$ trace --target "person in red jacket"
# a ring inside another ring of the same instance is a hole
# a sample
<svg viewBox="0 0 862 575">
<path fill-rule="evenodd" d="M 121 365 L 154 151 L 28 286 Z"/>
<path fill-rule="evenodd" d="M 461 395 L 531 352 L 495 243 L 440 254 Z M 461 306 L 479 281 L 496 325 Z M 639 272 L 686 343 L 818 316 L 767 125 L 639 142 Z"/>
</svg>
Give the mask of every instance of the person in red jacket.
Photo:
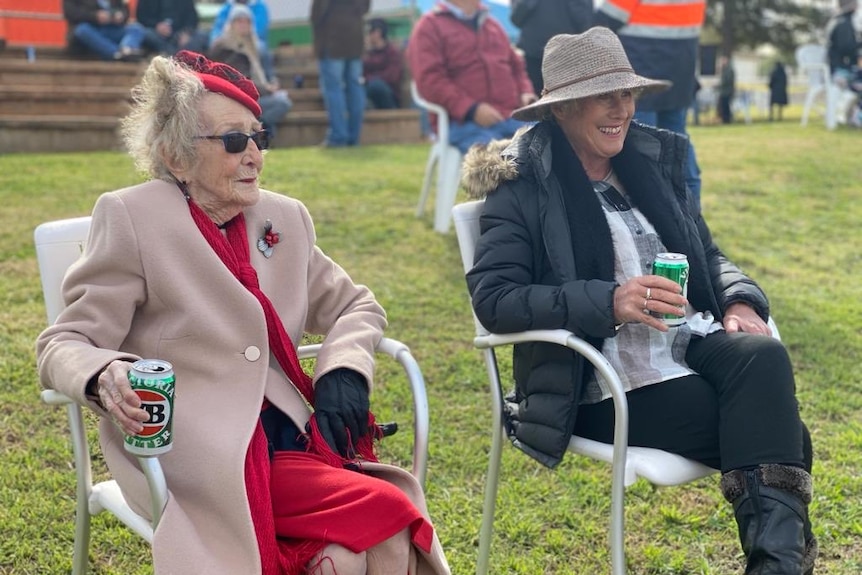
<svg viewBox="0 0 862 575">
<path fill-rule="evenodd" d="M 365 79 L 365 86 L 367 98 L 372 107 L 379 109 L 393 109 L 399 107 L 399 96 L 403 74 L 403 60 L 401 51 L 388 40 L 388 26 L 385 20 L 376 17 L 370 21 L 366 39 L 367 50 L 363 60 L 363 71 Z"/>
<path fill-rule="evenodd" d="M 407 48 L 408 63 L 420 94 L 429 101 L 445 108 L 451 119 L 449 142 L 464 152 L 474 144 L 512 136 L 524 123 L 510 118 L 512 111 L 537 99 L 532 84 L 526 72 L 523 60 L 513 49 L 503 28 L 477 0 L 441 0 L 431 11 L 422 16 L 415 26 Z"/>
</svg>

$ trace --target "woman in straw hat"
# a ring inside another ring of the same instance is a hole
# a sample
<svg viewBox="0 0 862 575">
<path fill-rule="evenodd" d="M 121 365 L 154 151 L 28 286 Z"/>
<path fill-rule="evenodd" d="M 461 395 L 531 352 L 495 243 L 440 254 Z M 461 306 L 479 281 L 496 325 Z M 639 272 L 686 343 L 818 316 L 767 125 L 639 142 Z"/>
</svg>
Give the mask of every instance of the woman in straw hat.
<svg viewBox="0 0 862 575">
<path fill-rule="evenodd" d="M 722 493 L 733 504 L 749 574 L 799 575 L 812 573 L 817 547 L 806 513 L 812 490 L 810 437 L 799 416 L 792 370 L 785 347 L 770 335 L 768 301 L 762 290 L 718 249 L 684 184 L 684 164 L 690 142 L 683 136 L 631 122 L 637 95 L 667 88 L 667 83 L 635 75 L 616 36 L 606 28 L 592 28 L 581 35 L 555 35 L 547 44 L 543 60 L 544 92 L 538 101 L 513 112 L 516 119 L 538 122 L 507 143 L 472 150 L 465 162 L 465 184 L 473 196 L 486 196 L 474 268 L 466 275 L 477 317 L 492 333 L 565 327 L 599 347 L 616 370 L 626 387 L 630 414 L 629 444 L 665 449 L 722 470 Z M 510 422 L 512 439 L 519 448 L 551 468 L 560 462 L 572 433 L 598 440 L 612 442 L 613 401 L 581 358 L 551 343 L 528 343 L 515 346 L 513 365 L 519 414 Z M 651 263 L 659 252 L 684 253 L 690 266 L 687 293 L 675 282 L 652 274 Z M 668 327 L 659 314 L 686 320 L 676 327 Z"/>
</svg>

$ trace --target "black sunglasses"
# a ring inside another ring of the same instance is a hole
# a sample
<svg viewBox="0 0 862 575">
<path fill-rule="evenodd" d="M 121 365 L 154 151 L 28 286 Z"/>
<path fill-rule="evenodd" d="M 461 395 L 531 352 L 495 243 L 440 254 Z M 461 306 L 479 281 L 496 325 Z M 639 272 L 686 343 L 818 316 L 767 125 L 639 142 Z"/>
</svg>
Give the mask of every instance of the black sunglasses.
<svg viewBox="0 0 862 575">
<path fill-rule="evenodd" d="M 246 150 L 249 138 L 251 139 L 261 151 L 268 149 L 270 143 L 268 130 L 261 130 L 248 134 L 236 131 L 226 133 L 222 135 L 204 136 L 197 136 L 196 139 L 221 140 L 224 146 L 225 151 L 232 154 L 242 153 Z"/>
</svg>

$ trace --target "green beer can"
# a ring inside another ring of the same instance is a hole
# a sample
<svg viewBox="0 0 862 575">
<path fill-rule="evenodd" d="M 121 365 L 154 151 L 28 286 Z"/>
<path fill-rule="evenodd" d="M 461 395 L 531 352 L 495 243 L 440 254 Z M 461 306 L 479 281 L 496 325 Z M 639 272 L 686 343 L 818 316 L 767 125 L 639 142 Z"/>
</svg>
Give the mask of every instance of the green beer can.
<svg viewBox="0 0 862 575">
<path fill-rule="evenodd" d="M 138 456 L 148 457 L 160 455 L 170 450 L 172 446 L 172 421 L 174 397 L 175 378 L 172 366 L 169 362 L 155 359 L 143 359 L 133 364 L 128 376 L 132 388 L 141 399 L 141 408 L 147 411 L 149 419 L 143 423 L 143 428 L 138 434 L 125 436 L 124 441 L 125 450 Z"/>
<path fill-rule="evenodd" d="M 686 254 L 674 253 L 658 253 L 655 258 L 652 269 L 652 274 L 670 279 L 678 283 L 682 289 L 681 294 L 687 298 L 687 283 L 689 272 L 689 266 Z M 670 314 L 652 314 L 662 320 L 667 326 L 676 326 L 684 324 L 686 320 L 684 316 L 680 317 Z"/>
</svg>

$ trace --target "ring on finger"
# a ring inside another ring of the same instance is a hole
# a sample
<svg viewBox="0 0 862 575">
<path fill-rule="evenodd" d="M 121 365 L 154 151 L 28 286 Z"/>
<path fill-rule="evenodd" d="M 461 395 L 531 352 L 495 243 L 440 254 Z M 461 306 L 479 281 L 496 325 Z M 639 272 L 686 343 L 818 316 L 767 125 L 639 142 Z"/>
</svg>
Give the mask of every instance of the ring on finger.
<svg viewBox="0 0 862 575">
<path fill-rule="evenodd" d="M 644 301 L 643 310 L 642 310 L 645 315 L 649 315 L 648 302 L 648 301 L 646 298 Z"/>
<path fill-rule="evenodd" d="M 651 289 L 652 288 L 648 287 L 647 288 L 645 299 L 648 300 L 652 299 L 651 298 Z"/>
</svg>

